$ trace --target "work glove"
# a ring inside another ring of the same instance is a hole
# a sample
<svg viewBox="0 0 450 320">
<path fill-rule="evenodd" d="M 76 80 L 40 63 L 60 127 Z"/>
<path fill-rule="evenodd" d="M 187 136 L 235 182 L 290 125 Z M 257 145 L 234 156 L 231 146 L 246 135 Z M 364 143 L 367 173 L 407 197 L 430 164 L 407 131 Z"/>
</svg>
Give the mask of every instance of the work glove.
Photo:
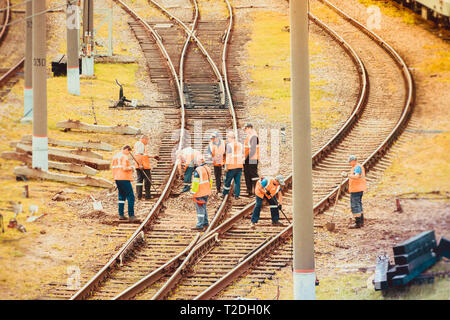
<svg viewBox="0 0 450 320">
<path fill-rule="evenodd" d="M 154 159 L 158 161 L 160 160 L 160 158 L 157 154 L 157 156 L 154 156 Z"/>
<path fill-rule="evenodd" d="M 279 211 L 280 210 L 282 209 L 282 205 L 280 203 L 278 206 Z"/>
</svg>

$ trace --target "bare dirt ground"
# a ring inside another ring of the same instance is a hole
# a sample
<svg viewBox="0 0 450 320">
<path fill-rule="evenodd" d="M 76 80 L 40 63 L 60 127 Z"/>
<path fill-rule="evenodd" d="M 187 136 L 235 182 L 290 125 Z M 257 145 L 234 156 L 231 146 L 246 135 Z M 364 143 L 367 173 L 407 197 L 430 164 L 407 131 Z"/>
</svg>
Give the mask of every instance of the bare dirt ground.
<svg viewBox="0 0 450 320">
<path fill-rule="evenodd" d="M 449 43 L 443 41 L 420 25 L 405 23 L 401 15 L 394 16 L 382 10 L 381 29 L 375 31 L 398 51 L 413 72 L 417 92 L 415 110 L 408 128 L 383 165 L 387 169 L 378 168 L 381 172 L 378 178 L 369 180 L 370 189 L 363 199 L 366 223 L 364 228 L 359 230 L 349 230 L 348 226 L 352 223 L 349 209 L 335 219 L 337 226 L 336 232 L 330 233 L 324 228 L 316 228 L 315 235 L 316 272 L 322 284 L 317 288 L 318 298 L 333 299 L 378 299 L 382 296 L 369 289 L 371 281 L 364 280 L 373 276 L 373 268 L 377 255 L 386 253 L 392 256 L 392 246 L 424 230 L 435 230 L 437 241 L 444 235 L 447 239 L 450 234 L 450 208 L 448 199 L 449 185 L 449 168 L 448 155 L 450 151 L 448 127 L 448 104 L 450 93 Z M 282 287 L 281 299 L 292 299 L 292 271 L 288 266 L 264 286 L 255 290 L 248 298 L 272 298 L 277 286 Z M 369 14 L 367 8 L 356 0 L 350 1 L 330 1 L 363 23 L 368 21 Z M 422 293 L 411 293 L 412 299 L 448 299 L 448 282 L 443 280 L 437 286 L 429 288 Z M 331 218 L 325 214 L 315 217 L 315 225 L 323 225 Z M 394 212 L 396 197 L 400 198 L 404 213 Z M 448 264 L 444 261 L 435 267 L 448 270 Z M 376 1 L 360 1 L 375 5 Z M 394 294 L 393 298 L 402 298 L 402 293 L 398 296 Z M 351 292 L 344 292 L 347 286 Z M 359 292 L 362 288 L 367 291 Z"/>
<path fill-rule="evenodd" d="M 48 288 L 47 284 L 53 282 L 65 283 L 73 275 L 85 280 L 91 273 L 85 270 L 96 270 L 110 258 L 110 253 L 126 239 L 107 237 L 114 230 L 117 211 L 117 192 L 103 191 L 95 188 L 81 187 L 45 181 L 16 182 L 11 170 L 20 163 L 0 160 L 0 167 L 3 198 L 1 202 L 1 211 L 6 225 L 14 214 L 8 208 L 8 200 L 22 201 L 24 212 L 18 216 L 19 223 L 23 224 L 28 232 L 23 234 L 15 229 L 5 228 L 5 233 L 0 235 L 0 299 L 33 299 L 45 297 Z M 124 144 L 134 144 L 136 137 L 122 137 L 115 135 L 76 133 L 62 133 L 51 125 L 55 122 L 71 117 L 93 122 L 90 96 L 94 96 L 95 111 L 100 124 L 126 123 L 139 128 L 150 135 L 150 148 L 152 153 L 158 153 L 160 137 L 164 126 L 164 115 L 158 110 L 133 111 L 129 112 L 113 111 L 107 108 L 118 96 L 118 88 L 114 83 L 114 77 L 118 77 L 119 81 L 127 83 L 124 88 L 126 96 L 139 98 L 139 103 L 151 105 L 158 96 L 153 84 L 149 81 L 146 64 L 134 35 L 128 28 L 128 17 L 119 7 L 114 7 L 113 15 L 113 37 L 115 54 L 130 56 L 136 60 L 135 64 L 125 65 L 105 64 L 96 66 L 97 81 L 81 81 L 82 98 L 66 95 L 65 78 L 59 79 L 51 77 L 50 66 L 48 84 L 49 136 L 63 140 L 101 140 L 114 146 L 114 152 L 100 152 L 107 160 Z M 20 139 L 22 134 L 31 134 L 31 125 L 20 124 L 19 120 L 23 112 L 23 82 L 21 78 L 2 103 L 0 138 L 1 151 L 10 150 L 9 141 Z M 47 35 L 48 49 L 47 53 L 48 61 L 52 60 L 56 54 L 65 52 L 65 13 L 47 13 L 48 30 Z M 38 214 L 46 214 L 34 222 L 27 223 L 28 206 L 32 204 L 39 206 Z M 90 193 L 103 202 L 104 212 L 93 212 Z M 24 48 L 16 49 L 23 41 L 8 41 L 8 51 L 15 47 L 15 52 L 21 53 Z M 22 34 L 23 23 L 12 26 L 10 36 Z M 22 191 L 25 184 L 30 186 L 30 199 L 23 198 Z M 105 39 L 107 35 L 107 29 L 105 24 L 98 32 L 98 37 Z M 98 1 L 98 6 L 106 8 L 109 1 Z M 58 193 L 64 201 L 50 200 Z M 99 173 L 110 180 L 110 171 Z M 54 2 L 48 1 L 48 7 L 54 6 Z M 128 84 L 128 79 L 133 79 L 133 83 Z M 67 115 L 62 110 L 70 110 Z"/>
<path fill-rule="evenodd" d="M 448 199 L 448 145 L 448 102 L 450 97 L 448 59 L 449 45 L 417 25 L 406 24 L 399 18 L 383 14 L 382 29 L 376 31 L 399 51 L 413 71 L 417 89 L 417 103 L 407 138 L 400 141 L 402 145 L 390 160 L 392 164 L 378 180 L 370 183 L 373 187 L 363 199 L 367 221 L 364 229 L 354 231 L 348 230 L 349 216 L 337 216 L 337 232 L 329 233 L 322 228 L 316 228 L 316 266 L 322 287 L 341 278 L 343 274 L 362 273 L 368 279 L 377 254 L 390 253 L 393 245 L 421 231 L 435 229 L 437 237 L 449 235 L 450 217 Z M 32 299 L 44 296 L 46 289 L 43 285 L 51 281 L 65 282 L 69 268 L 78 267 L 84 280 L 90 275 L 84 272 L 85 265 L 101 265 L 109 259 L 111 250 L 121 244 L 123 239 L 109 239 L 107 235 L 113 230 L 116 194 L 54 183 L 30 183 L 32 203 L 42 202 L 47 214 L 35 223 L 26 225 L 28 233 L 24 234 L 8 229 L 6 235 L 0 235 L 0 299 Z M 355 76 L 353 70 L 341 67 L 343 59 L 350 66 L 344 53 L 335 51 L 335 45 L 315 27 L 311 26 L 310 46 L 314 52 L 311 74 L 315 77 L 312 86 L 319 92 L 311 104 L 317 108 L 316 122 L 313 126 L 313 148 L 318 148 L 346 118 L 353 105 L 347 102 L 355 100 Z M 242 56 L 247 65 L 241 71 L 249 88 L 241 123 L 251 119 L 260 128 L 287 128 L 286 143 L 281 149 L 280 172 L 289 173 L 291 165 L 290 149 L 291 133 L 289 122 L 289 97 L 282 96 L 274 102 L 267 92 L 260 92 L 252 85 L 263 77 L 258 74 L 269 61 L 265 55 L 260 61 L 252 60 L 251 48 L 247 48 L 247 53 Z M 284 32 L 284 37 L 289 37 L 289 33 L 281 30 L 289 23 L 286 2 L 279 0 L 262 0 L 256 1 L 233 0 L 236 16 L 236 27 L 249 28 L 259 21 L 273 21 L 277 37 Z M 120 35 L 115 38 L 116 53 L 137 57 L 139 65 L 136 86 L 141 93 L 145 102 L 150 104 L 156 95 L 146 75 L 146 67 L 134 36 L 128 29 L 126 15 L 115 6 L 115 20 L 120 22 Z M 290 268 L 287 268 L 249 297 L 272 299 L 275 285 L 288 281 L 282 289 L 282 298 L 292 298 L 290 284 L 292 280 Z M 136 126 L 145 126 L 153 132 L 151 144 L 157 152 L 162 117 L 150 111 L 147 116 L 136 120 Z M 283 90 L 290 90 L 284 79 L 289 68 L 288 50 L 276 65 L 268 65 Z M 334 2 L 363 22 L 367 20 L 367 9 L 356 0 Z M 395 214 L 395 192 L 423 198 L 428 198 L 428 192 L 437 190 L 441 192 L 435 199 L 401 200 L 404 212 Z M 56 29 L 50 33 L 50 56 L 62 50 L 65 44 L 63 29 Z M 22 100 L 20 88 L 8 96 L 8 103 L 15 106 L 7 116 L 16 121 L 20 116 Z M 102 201 L 106 209 L 104 214 L 93 214 L 88 196 L 91 192 Z M 12 184 L 11 167 L 1 162 L 2 180 Z M 5 196 L 20 197 L 22 185 L 4 191 Z M 147 9 L 147 1 L 134 1 L 135 6 L 142 6 L 141 14 L 151 16 L 153 12 Z M 70 200 L 64 202 L 50 201 L 51 197 L 64 188 L 63 194 Z M 56 25 L 63 25 L 64 14 L 57 13 L 48 18 Z M 276 108 L 272 113 L 260 113 L 257 108 L 269 105 Z M 7 135 L 2 132 L 2 151 L 8 149 Z M 316 225 L 324 224 L 329 218 L 324 215 L 316 218 Z M 11 130 L 24 130 L 14 125 Z M 441 161 L 427 162 L 432 157 Z M 273 118 L 272 114 L 279 114 L 280 118 Z M 210 2 L 203 1 L 206 8 Z M 164 2 L 170 10 L 170 3 Z"/>
</svg>

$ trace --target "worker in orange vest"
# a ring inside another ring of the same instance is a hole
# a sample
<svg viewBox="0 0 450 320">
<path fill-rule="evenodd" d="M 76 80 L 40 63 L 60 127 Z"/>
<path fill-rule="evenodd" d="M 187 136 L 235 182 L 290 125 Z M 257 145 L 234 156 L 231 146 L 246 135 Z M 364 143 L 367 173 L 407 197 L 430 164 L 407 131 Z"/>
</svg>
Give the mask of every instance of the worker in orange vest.
<svg viewBox="0 0 450 320">
<path fill-rule="evenodd" d="M 134 215 L 134 206 L 135 198 L 131 184 L 134 166 L 132 166 L 128 157 L 129 157 L 131 150 L 131 146 L 125 145 L 120 152 L 113 156 L 111 166 L 113 177 L 116 183 L 118 190 L 118 202 L 119 220 L 128 220 L 124 215 L 125 200 L 129 201 L 128 202 L 128 214 L 129 220 L 136 220 L 136 217 Z"/>
<path fill-rule="evenodd" d="M 351 155 L 348 160 L 351 166 L 350 173 L 343 172 L 343 177 L 348 176 L 349 180 L 349 188 L 351 209 L 352 213 L 355 218 L 355 225 L 349 228 L 354 229 L 363 227 L 364 223 L 364 219 L 362 203 L 362 197 L 364 192 L 367 191 L 367 184 L 366 179 L 365 170 L 364 166 L 358 163 L 355 155 Z"/>
<path fill-rule="evenodd" d="M 282 208 L 281 203 L 282 200 L 281 187 L 285 185 L 283 176 L 280 175 L 275 178 L 266 178 L 262 177 L 256 184 L 255 190 L 256 200 L 255 206 L 251 218 L 251 227 L 254 228 L 259 219 L 263 201 L 265 199 L 268 201 L 271 214 L 272 224 L 275 225 L 282 225 L 279 221 L 279 210 Z"/>
<path fill-rule="evenodd" d="M 207 152 L 212 159 L 213 164 L 216 187 L 218 195 L 221 191 L 222 177 L 222 168 L 225 162 L 225 141 L 220 138 L 218 133 L 214 132 L 211 136 L 211 140 L 209 144 Z"/>
<path fill-rule="evenodd" d="M 194 171 L 196 166 L 197 160 L 201 155 L 201 153 L 191 147 L 187 147 L 177 152 L 178 170 L 178 174 L 183 177 L 184 185 L 182 192 L 187 192 L 190 188 L 192 179 L 192 175 Z"/>
<path fill-rule="evenodd" d="M 143 135 L 140 140 L 135 143 L 134 148 L 134 157 L 137 167 L 136 172 L 137 174 L 136 193 L 139 201 L 142 199 L 143 185 L 145 186 L 145 200 L 151 200 L 151 194 L 150 190 L 151 186 L 151 171 L 150 158 L 158 160 L 160 159 L 159 156 L 150 156 L 148 148 L 148 142 L 149 140 L 147 135 Z"/>
<path fill-rule="evenodd" d="M 222 195 L 225 196 L 228 194 L 231 188 L 231 183 L 234 179 L 234 195 L 236 199 L 239 199 L 240 193 L 240 181 L 242 173 L 243 165 L 244 161 L 243 156 L 243 146 L 240 142 L 236 141 L 235 133 L 232 131 L 228 131 L 227 136 L 226 153 L 225 170 L 226 174 L 224 184 Z"/>
<path fill-rule="evenodd" d="M 193 174 L 192 184 L 190 192 L 193 196 L 193 200 L 194 200 L 198 219 L 197 223 L 193 230 L 204 230 L 209 226 L 207 211 L 207 204 L 208 198 L 211 193 L 212 186 L 212 182 L 211 171 L 202 157 L 201 156 L 197 158 L 197 166 Z"/>
<path fill-rule="evenodd" d="M 246 133 L 246 139 L 244 143 L 244 160 L 245 158 L 244 167 L 244 172 L 245 180 L 247 191 L 249 196 L 253 196 L 255 191 L 256 184 L 259 179 L 258 171 L 259 149 L 259 139 L 256 132 L 253 127 L 252 123 L 247 123 L 244 128 L 244 132 Z"/>
</svg>

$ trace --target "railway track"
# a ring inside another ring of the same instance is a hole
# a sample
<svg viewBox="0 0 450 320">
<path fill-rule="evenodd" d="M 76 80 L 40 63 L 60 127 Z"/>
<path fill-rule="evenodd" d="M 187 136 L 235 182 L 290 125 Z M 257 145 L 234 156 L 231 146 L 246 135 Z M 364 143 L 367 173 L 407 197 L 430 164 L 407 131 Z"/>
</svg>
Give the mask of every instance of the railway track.
<svg viewBox="0 0 450 320">
<path fill-rule="evenodd" d="M 165 20 L 148 23 L 143 20 L 123 1 L 116 1 L 134 20 L 129 24 L 138 39 L 149 66 L 151 78 L 166 97 L 159 102 L 161 107 L 167 109 L 167 114 L 173 121 L 177 117 L 172 107 L 174 102 L 179 106 L 178 121 L 181 134 L 174 139 L 169 130 L 163 139 L 160 151 L 172 157 L 174 152 L 190 140 L 188 132 L 194 132 L 194 139 L 196 134 L 196 126 L 201 125 L 201 132 L 217 130 L 224 136 L 226 128 L 233 128 L 237 133 L 237 125 L 230 92 L 213 60 L 226 56 L 226 47 L 222 41 L 224 27 L 228 23 L 225 19 L 221 23 L 201 22 L 201 28 L 197 28 L 198 9 L 195 0 L 193 4 L 193 17 L 190 29 L 175 17 L 170 17 L 174 24 Z M 143 222 L 110 261 L 85 284 L 83 288 L 74 294 L 70 299 L 111 299 L 146 275 L 155 273 L 162 277 L 179 265 L 189 249 L 200 237 L 198 233 L 189 228 L 195 221 L 193 206 L 187 210 L 179 209 L 179 199 L 171 199 L 170 195 L 180 195 L 172 192 L 179 184 L 176 178 L 176 164 L 165 158 L 160 162 L 172 168 L 169 178 L 160 186 L 160 196 Z M 222 215 L 229 207 L 228 196 L 222 200 L 213 196 L 209 209 L 211 221 L 210 228 L 216 225 Z M 215 50 L 214 55 L 210 56 L 199 40 L 200 36 L 209 43 L 213 43 L 223 50 Z M 209 140 L 209 135 L 194 140 L 194 146 L 204 150 Z M 60 288 L 56 290 L 60 298 L 74 293 Z M 133 228 L 124 223 L 118 228 Z M 191 37 L 200 50 L 193 48 Z M 212 207 L 218 209 L 212 218 Z M 187 196 L 183 202 L 191 203 Z M 165 174 L 161 170 L 160 177 Z M 173 145 L 168 145 L 169 139 Z M 226 76 L 226 69 L 222 73 Z M 166 10 L 165 14 L 170 15 Z"/>
<path fill-rule="evenodd" d="M 163 277 L 159 276 L 155 273 L 151 274 L 134 285 L 115 298 L 120 299 L 164 299 L 168 297 L 176 285 L 177 295 L 183 299 L 195 297 L 195 285 L 202 287 L 207 283 L 219 279 L 224 270 L 230 269 L 237 264 L 245 255 L 254 250 L 258 243 L 266 243 L 270 237 L 275 236 L 281 228 L 268 225 L 264 225 L 264 230 L 255 231 L 248 228 L 248 222 L 244 225 L 240 225 L 232 231 L 233 236 L 226 235 L 222 239 L 222 234 L 236 222 L 235 218 L 231 220 L 216 228 L 214 232 L 210 232 L 208 236 L 204 235 L 195 249 L 191 251 L 177 270 L 172 275 L 168 274 Z M 360 97 L 354 113 L 360 112 L 362 104 L 364 100 L 366 89 L 366 79 L 363 65 L 359 61 L 360 65 L 361 82 Z M 252 203 L 243 208 L 235 207 L 227 214 L 227 217 L 240 217 L 242 212 L 248 212 L 252 207 Z M 202 260 L 199 265 L 195 265 L 203 255 L 213 248 L 218 243 L 220 242 L 218 254 Z M 192 266 L 195 271 L 195 276 L 183 276 Z M 350 54 L 352 49 L 348 46 L 343 45 Z M 355 53 L 352 57 L 358 64 L 358 59 Z M 291 196 L 288 190 L 286 197 L 289 201 Z M 242 239 L 250 240 L 242 245 Z M 204 262 L 208 264 L 205 266 L 200 265 Z M 240 245 L 235 245 L 237 241 Z"/>
<path fill-rule="evenodd" d="M 179 210 L 171 210 L 169 202 L 162 204 L 168 199 L 175 180 L 174 168 L 160 197 L 143 223 L 114 256 L 72 299 L 83 299 L 89 297 L 108 299 L 150 298 L 155 299 L 207 299 L 215 297 L 235 280 L 245 274 L 247 283 L 240 286 L 244 291 L 253 285 L 265 281 L 275 271 L 290 262 L 292 254 L 289 243 L 292 233 L 292 225 L 284 228 L 270 226 L 264 218 L 255 230 L 249 228 L 249 218 L 254 202 L 240 208 L 235 206 L 226 213 L 230 205 L 225 201 L 221 203 L 214 219 L 226 214 L 227 220 L 217 227 L 213 222 L 203 235 L 191 233 L 185 228 L 174 227 L 174 221 L 186 224 L 188 220 L 192 221 L 192 215 L 180 216 Z M 408 70 L 402 59 L 380 39 L 349 18 L 343 19 L 364 32 L 372 42 L 370 48 L 378 47 L 378 54 L 383 53 L 384 58 L 389 58 L 390 69 L 377 73 L 373 52 L 365 52 L 358 44 L 358 53 L 334 32 L 312 15 L 311 19 L 336 38 L 359 66 L 361 83 L 360 97 L 351 116 L 340 130 L 327 144 L 314 154 L 313 167 L 315 214 L 322 213 L 334 202 L 340 180 L 339 174 L 345 167 L 347 154 L 353 153 L 363 159 L 368 172 L 386 152 L 404 128 L 411 112 L 413 101 L 413 82 Z M 194 108 L 188 118 L 189 109 L 184 110 L 183 96 L 172 64 L 172 83 L 176 84 L 182 112 L 181 128 L 186 118 L 186 128 L 192 128 L 192 117 L 199 120 L 210 119 L 213 108 Z M 381 105 L 387 101 L 383 93 L 383 80 L 392 71 L 392 75 L 386 79 L 403 78 L 404 87 L 400 91 L 391 114 Z M 164 38 L 166 45 L 171 38 L 162 32 L 152 33 L 156 44 L 163 50 L 157 39 Z M 285 208 L 290 209 L 290 190 L 291 176 L 288 176 Z M 355 141 L 371 139 L 363 150 L 355 150 Z M 225 293 L 223 297 L 231 297 L 242 294 L 240 290 L 232 293 Z M 184 83 L 202 84 L 199 80 L 191 81 L 187 75 Z M 139 24 L 151 32 L 152 28 L 141 21 Z M 203 77 L 203 81 L 211 81 L 211 74 Z M 347 187 L 348 181 L 343 181 L 343 190 Z M 155 247 L 159 251 L 162 255 L 155 255 Z M 228 98 L 230 89 L 225 86 Z M 164 57 L 169 61 L 167 51 Z M 193 59 L 196 52 L 191 52 Z M 223 64 L 226 70 L 225 58 Z"/>
<path fill-rule="evenodd" d="M 24 63 L 24 58 L 20 58 L 18 62 L 11 67 L 7 68 L 0 68 L 0 100 L 9 92 L 11 87 L 18 81 L 17 74 L 23 67 Z M 7 8 L 1 12 L 2 17 L 1 18 L 2 20 L 0 32 L 0 46 L 5 45 L 6 40 L 9 27 L 8 25 L 11 19 L 11 11 L 10 7 L 11 5 L 10 0 L 5 0 L 2 4 L 1 8 Z"/>
<path fill-rule="evenodd" d="M 327 145 L 313 155 L 314 214 L 318 214 L 328 209 L 335 199 L 340 180 L 339 173 L 346 168 L 348 154 L 356 154 L 366 168 L 368 173 L 386 153 L 405 127 L 411 114 L 414 100 L 414 88 L 412 78 L 406 65 L 398 54 L 380 38 L 328 2 L 324 1 L 327 7 L 339 15 L 339 23 L 332 24 L 334 28 L 347 39 L 349 47 L 358 48 L 352 51 L 357 55 L 356 59 L 361 61 L 363 70 L 362 77 L 367 79 L 353 114 L 346 123 Z M 252 203 L 205 236 L 206 240 L 192 250 L 188 261 L 176 272 L 183 275 L 176 278 L 164 293 L 154 298 L 177 299 L 210 299 L 216 297 L 229 299 L 244 295 L 255 286 L 270 278 L 275 271 L 288 264 L 292 259 L 292 224 L 279 231 L 265 220 L 254 231 L 249 227 L 250 223 L 249 218 L 254 204 Z M 287 203 L 284 207 L 290 211 L 291 195 L 289 188 L 286 192 Z M 331 29 L 312 16 L 312 20 L 333 33 Z M 348 189 L 348 179 L 342 182 L 344 191 Z M 291 175 L 287 180 L 291 184 Z M 267 210 L 263 215 L 269 216 Z M 233 282 L 233 286 L 226 290 Z"/>
</svg>

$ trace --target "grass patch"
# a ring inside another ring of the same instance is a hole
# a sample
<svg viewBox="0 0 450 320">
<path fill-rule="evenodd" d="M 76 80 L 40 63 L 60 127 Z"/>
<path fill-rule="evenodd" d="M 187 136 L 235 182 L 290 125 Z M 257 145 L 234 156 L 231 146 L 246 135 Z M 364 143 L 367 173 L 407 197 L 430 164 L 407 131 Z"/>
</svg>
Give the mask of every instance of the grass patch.
<svg viewBox="0 0 450 320">
<path fill-rule="evenodd" d="M 441 193 L 450 191 L 450 181 L 448 178 L 450 175 L 450 164 L 447 157 L 450 153 L 450 132 L 445 132 L 429 137 L 422 137 L 415 139 L 407 144 L 404 149 L 396 156 L 391 165 L 386 171 L 378 185 L 378 189 L 373 191 L 378 194 L 407 193 L 415 192 L 418 193 L 426 193 L 439 190 Z"/>
<path fill-rule="evenodd" d="M 286 31 L 289 24 L 289 18 L 287 14 L 266 11 L 254 13 L 253 18 L 254 23 L 250 26 L 252 39 L 247 46 L 248 56 L 246 63 L 249 67 L 249 71 L 253 82 L 251 86 L 251 94 L 263 98 L 261 104 L 251 109 L 254 115 L 263 115 L 270 120 L 279 121 L 290 121 L 291 106 L 290 67 L 290 33 Z M 323 66 L 328 62 L 319 56 L 322 50 L 318 42 L 310 39 L 309 44 L 311 67 L 310 90 L 312 129 L 330 128 L 339 116 L 330 110 L 334 105 L 331 101 L 332 95 L 323 88 L 328 82 L 323 79 L 317 79 L 313 74 L 313 70 Z"/>
</svg>

